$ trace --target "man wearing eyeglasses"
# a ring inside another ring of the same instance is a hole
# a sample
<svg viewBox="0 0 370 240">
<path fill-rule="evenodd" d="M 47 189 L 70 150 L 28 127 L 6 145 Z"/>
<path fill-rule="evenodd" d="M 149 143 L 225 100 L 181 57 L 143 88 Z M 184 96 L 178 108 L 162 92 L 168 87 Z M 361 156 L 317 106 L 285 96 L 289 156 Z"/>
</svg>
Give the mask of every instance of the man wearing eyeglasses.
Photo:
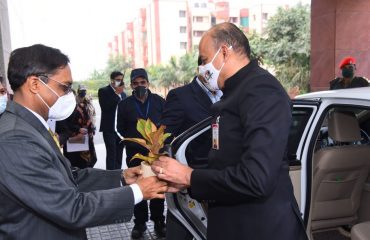
<svg viewBox="0 0 370 240">
<path fill-rule="evenodd" d="M 0 239 L 23 239 L 38 240 L 42 239 L 65 240 L 86 239 L 85 228 L 100 225 L 111 224 L 131 220 L 135 204 L 140 202 L 144 199 L 164 198 L 163 192 L 167 191 L 166 183 L 160 181 L 155 177 L 137 179 L 141 174 L 140 168 L 132 168 L 124 170 L 76 169 L 72 171 L 70 163 L 61 153 L 58 141 L 48 128 L 47 119 L 64 120 L 72 113 L 76 105 L 75 99 L 71 91 L 72 81 L 71 71 L 68 57 L 57 49 L 38 44 L 33 46 L 16 49 L 11 54 L 8 67 L 8 77 L 10 85 L 14 93 L 13 101 L 8 102 L 6 109 L 0 119 Z"/>
<path fill-rule="evenodd" d="M 102 132 L 105 145 L 106 149 L 106 169 L 109 170 L 117 169 L 121 169 L 122 161 L 122 157 L 124 145 L 121 140 L 117 134 L 116 129 L 116 111 L 118 103 L 126 98 L 126 94 L 124 92 L 124 73 L 117 71 L 113 71 L 110 76 L 110 84 L 107 86 L 99 89 L 98 92 L 99 103 L 101 108 L 101 115 L 100 132 Z"/>
<path fill-rule="evenodd" d="M 346 57 L 344 58 L 343 58 L 339 65 L 339 67 L 342 72 L 342 77 L 339 77 L 335 79 L 330 82 L 330 90 L 361 87 L 365 87 L 369 86 L 369 83 L 367 79 L 363 77 L 359 77 L 355 76 L 356 66 L 356 59 L 353 57 Z"/>
<path fill-rule="evenodd" d="M 130 77 L 131 81 L 131 87 L 133 90 L 132 96 L 127 97 L 126 99 L 118 104 L 117 117 L 117 130 L 124 138 L 143 138 L 136 129 L 137 121 L 140 118 L 145 120 L 149 118 L 158 127 L 163 109 L 164 105 L 164 99 L 158 95 L 153 93 L 149 89 L 149 80 L 146 70 L 142 68 L 132 69 Z M 158 237 L 164 237 L 166 233 L 164 221 L 165 218 L 163 214 L 164 210 L 164 200 L 160 199 L 154 199 L 150 201 L 150 211 L 151 215 L 150 219 L 154 221 L 154 229 Z M 132 231 L 131 235 L 133 239 L 141 238 L 146 228 L 146 223 L 148 220 L 148 206 L 147 201 L 143 201 L 135 206 L 134 214 L 135 218 L 134 221 L 135 225 Z M 141 161 L 140 159 L 131 159 L 136 153 L 140 153 L 143 155 L 147 155 L 148 151 L 136 143 L 126 142 L 126 160 L 127 166 L 132 167 L 140 165 Z"/>
</svg>

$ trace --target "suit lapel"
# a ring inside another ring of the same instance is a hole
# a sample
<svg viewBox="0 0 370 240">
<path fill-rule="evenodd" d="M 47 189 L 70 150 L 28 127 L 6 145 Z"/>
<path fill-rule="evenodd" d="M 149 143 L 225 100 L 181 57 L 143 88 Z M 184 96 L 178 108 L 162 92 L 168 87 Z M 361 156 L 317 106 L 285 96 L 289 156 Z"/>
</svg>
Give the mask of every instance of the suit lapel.
<svg viewBox="0 0 370 240">
<path fill-rule="evenodd" d="M 205 111 L 209 113 L 209 110 L 212 104 L 212 102 L 209 97 L 199 85 L 195 77 L 194 79 L 191 83 L 191 88 L 194 93 L 193 95 L 195 99 L 205 110 Z"/>
<path fill-rule="evenodd" d="M 54 151 L 58 156 L 58 158 L 62 163 L 65 168 L 68 175 L 72 181 L 74 183 L 77 185 L 72 174 L 70 165 L 68 161 L 62 154 L 59 148 L 53 138 L 49 132 L 36 116 L 26 109 L 20 105 L 12 101 L 8 102 L 8 106 L 7 110 L 13 113 L 21 118 L 29 124 L 34 128 L 36 129 L 36 131 L 40 133 L 52 147 Z"/>
</svg>

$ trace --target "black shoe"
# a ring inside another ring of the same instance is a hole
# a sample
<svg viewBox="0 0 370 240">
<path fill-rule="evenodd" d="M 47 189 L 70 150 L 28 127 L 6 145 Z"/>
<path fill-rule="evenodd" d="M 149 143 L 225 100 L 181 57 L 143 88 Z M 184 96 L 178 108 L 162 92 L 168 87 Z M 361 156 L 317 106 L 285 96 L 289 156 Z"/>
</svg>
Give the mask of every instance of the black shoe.
<svg viewBox="0 0 370 240">
<path fill-rule="evenodd" d="M 145 232 L 147 228 L 145 223 L 143 224 L 135 224 L 133 229 L 131 233 L 131 237 L 134 239 L 138 239 L 142 237 L 144 232 Z"/>
<path fill-rule="evenodd" d="M 157 235 L 157 236 L 162 238 L 166 236 L 166 226 L 164 221 L 158 220 L 159 221 L 154 221 L 154 228 L 155 232 Z"/>
</svg>

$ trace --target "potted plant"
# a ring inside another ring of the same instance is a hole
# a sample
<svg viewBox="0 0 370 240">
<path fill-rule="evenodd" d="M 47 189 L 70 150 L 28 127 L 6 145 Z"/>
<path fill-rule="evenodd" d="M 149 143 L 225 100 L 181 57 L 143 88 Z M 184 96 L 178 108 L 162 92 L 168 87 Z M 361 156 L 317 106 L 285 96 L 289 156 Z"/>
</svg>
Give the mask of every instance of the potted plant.
<svg viewBox="0 0 370 240">
<path fill-rule="evenodd" d="M 147 156 L 145 156 L 137 152 L 130 160 L 137 158 L 143 160 L 141 163 L 141 167 L 143 171 L 143 177 L 155 176 L 155 174 L 151 168 L 151 164 L 162 155 L 165 155 L 165 153 L 159 153 L 160 149 L 162 149 L 165 141 L 171 134 L 164 132 L 165 128 L 163 125 L 158 128 L 155 125 L 150 119 L 145 120 L 143 119 L 139 119 L 136 126 L 137 130 L 142 136 L 144 138 L 126 138 L 123 140 L 134 142 L 146 148 L 149 152 Z"/>
</svg>

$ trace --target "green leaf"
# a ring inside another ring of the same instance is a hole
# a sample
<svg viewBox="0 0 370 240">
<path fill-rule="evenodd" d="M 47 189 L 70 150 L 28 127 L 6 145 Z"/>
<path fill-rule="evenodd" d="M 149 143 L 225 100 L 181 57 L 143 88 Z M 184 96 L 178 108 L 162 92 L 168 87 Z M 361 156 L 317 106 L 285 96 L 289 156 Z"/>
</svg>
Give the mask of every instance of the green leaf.
<svg viewBox="0 0 370 240">
<path fill-rule="evenodd" d="M 150 165 L 157 159 L 158 159 L 159 156 L 152 157 L 148 156 L 145 156 L 139 153 L 135 154 L 130 160 L 131 161 L 134 159 L 140 159 L 146 162 Z"/>
<path fill-rule="evenodd" d="M 136 125 L 137 130 L 142 136 L 143 138 L 149 142 L 150 142 L 150 138 L 147 136 L 145 128 L 146 128 L 146 120 L 142 119 L 138 119 L 137 126 Z"/>
</svg>

